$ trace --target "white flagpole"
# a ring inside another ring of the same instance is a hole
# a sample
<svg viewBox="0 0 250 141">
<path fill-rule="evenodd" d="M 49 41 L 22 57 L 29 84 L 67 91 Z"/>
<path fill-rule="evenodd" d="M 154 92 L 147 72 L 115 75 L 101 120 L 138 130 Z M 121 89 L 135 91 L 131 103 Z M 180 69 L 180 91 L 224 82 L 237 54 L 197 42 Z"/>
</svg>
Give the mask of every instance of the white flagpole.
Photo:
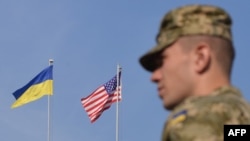
<svg viewBox="0 0 250 141">
<path fill-rule="evenodd" d="M 50 95 L 48 95 L 48 138 L 47 136 L 48 141 L 50 141 Z M 53 65 L 54 60 L 53 59 L 49 59 L 49 66 Z"/>
<path fill-rule="evenodd" d="M 119 131 L 118 133 L 119 127 L 119 119 L 118 121 L 119 117 L 119 110 L 118 112 L 119 104 L 119 97 L 121 94 L 120 95 L 120 90 L 119 83 L 121 85 L 119 74 L 121 70 L 121 68 L 118 64 L 117 67 L 117 76 L 116 74 L 117 78 L 117 88 L 116 86 L 117 91 L 117 95 L 116 110 L 116 141 L 120 140 L 119 139 Z"/>
</svg>

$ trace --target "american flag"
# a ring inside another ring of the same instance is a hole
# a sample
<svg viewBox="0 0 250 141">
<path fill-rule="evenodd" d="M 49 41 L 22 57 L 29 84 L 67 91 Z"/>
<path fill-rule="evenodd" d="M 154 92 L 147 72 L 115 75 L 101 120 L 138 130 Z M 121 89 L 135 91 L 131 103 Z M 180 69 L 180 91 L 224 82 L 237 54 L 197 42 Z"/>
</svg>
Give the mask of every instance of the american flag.
<svg viewBox="0 0 250 141">
<path fill-rule="evenodd" d="M 81 99 L 81 102 L 90 119 L 91 123 L 95 122 L 101 115 L 103 112 L 104 111 L 110 108 L 111 104 L 121 100 L 121 86 L 120 84 L 121 70 L 118 75 L 119 75 L 119 79 L 118 88 L 117 90 L 117 75 L 114 76 L 111 80 L 99 87 L 87 97 Z"/>
</svg>

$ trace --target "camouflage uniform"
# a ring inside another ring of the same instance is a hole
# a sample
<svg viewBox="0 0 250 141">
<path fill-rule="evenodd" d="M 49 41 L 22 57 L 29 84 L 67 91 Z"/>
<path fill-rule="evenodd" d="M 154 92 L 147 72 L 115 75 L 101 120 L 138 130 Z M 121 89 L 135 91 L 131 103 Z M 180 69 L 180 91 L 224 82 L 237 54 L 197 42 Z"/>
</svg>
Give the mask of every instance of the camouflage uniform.
<svg viewBox="0 0 250 141">
<path fill-rule="evenodd" d="M 250 124 L 250 106 L 242 97 L 239 91 L 232 86 L 225 86 L 220 88 L 219 88 L 209 95 L 202 97 L 190 97 L 186 99 L 173 110 L 168 119 L 165 125 L 162 137 L 162 141 L 223 141 L 223 124 Z M 231 26 L 232 22 L 230 16 L 222 9 L 218 7 L 206 5 L 189 5 L 175 9 L 166 14 L 163 19 L 156 39 L 157 45 L 140 58 L 140 63 L 145 69 L 152 72 L 160 65 L 155 58 L 157 58 L 162 51 L 172 44 L 179 38 L 183 36 L 196 35 L 206 35 L 219 37 L 232 42 Z"/>
<path fill-rule="evenodd" d="M 225 86 L 216 90 L 208 96 L 204 97 L 192 97 L 188 98 L 182 103 L 175 108 L 170 115 L 167 121 L 163 132 L 162 141 L 219 141 L 223 141 L 223 125 L 228 124 L 250 124 L 250 107 L 248 103 L 243 99 L 239 91 L 233 87 L 229 87 Z"/>
</svg>

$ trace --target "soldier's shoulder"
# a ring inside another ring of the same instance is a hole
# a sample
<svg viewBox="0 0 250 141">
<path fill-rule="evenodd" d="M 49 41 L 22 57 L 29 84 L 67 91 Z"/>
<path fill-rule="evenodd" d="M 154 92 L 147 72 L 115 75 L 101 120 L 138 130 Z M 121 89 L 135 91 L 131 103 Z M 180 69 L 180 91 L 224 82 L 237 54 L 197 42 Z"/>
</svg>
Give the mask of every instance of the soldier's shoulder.
<svg viewBox="0 0 250 141">
<path fill-rule="evenodd" d="M 182 104 L 173 110 L 171 115 L 169 117 L 171 124 L 172 125 L 173 125 L 179 122 L 183 122 L 183 124 L 189 124 L 197 121 L 201 124 L 205 123 L 204 124 L 204 125 L 209 124 L 217 126 L 217 125 L 230 124 L 243 124 L 245 123 L 250 124 L 250 104 L 246 101 L 243 98 L 240 92 L 232 88 L 221 88 L 223 89 L 219 89 L 210 95 L 206 96 L 198 97 L 194 97 L 187 100 Z"/>
<path fill-rule="evenodd" d="M 222 91 L 218 91 L 214 94 L 208 96 L 191 98 L 184 102 L 173 110 L 171 114 L 168 119 L 164 132 L 163 138 L 170 138 L 174 140 L 184 139 L 185 140 L 191 139 L 202 140 L 223 140 L 223 125 L 228 124 L 250 124 L 250 107 L 248 103 L 244 100 L 240 94 L 230 90 L 226 89 Z"/>
<path fill-rule="evenodd" d="M 187 112 L 187 117 L 188 117 L 194 121 L 196 120 L 201 121 L 203 121 L 207 123 L 216 124 L 243 124 L 245 123 L 250 124 L 250 106 L 248 102 L 243 98 L 240 92 L 233 88 L 223 88 L 218 90 L 214 93 L 208 96 L 196 98 L 192 100 L 180 109 L 186 108 Z"/>
<path fill-rule="evenodd" d="M 249 107 L 249 103 L 243 98 L 241 92 L 237 89 L 233 87 L 221 87 L 223 88 L 218 89 L 212 93 L 210 95 L 206 96 L 197 97 L 192 99 L 187 102 L 187 107 L 189 103 L 191 105 L 194 107 L 201 108 L 205 108 L 211 106 L 215 106 L 219 104 L 220 105 L 229 105 L 223 108 L 228 108 L 232 107 L 236 108 L 243 105 L 247 107 Z"/>
</svg>

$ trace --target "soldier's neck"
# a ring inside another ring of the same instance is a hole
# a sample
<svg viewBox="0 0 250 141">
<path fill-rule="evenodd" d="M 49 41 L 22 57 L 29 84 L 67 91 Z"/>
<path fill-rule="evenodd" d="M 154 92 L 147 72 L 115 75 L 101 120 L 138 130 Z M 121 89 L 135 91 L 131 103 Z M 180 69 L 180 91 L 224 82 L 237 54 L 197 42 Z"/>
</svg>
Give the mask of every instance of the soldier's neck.
<svg viewBox="0 0 250 141">
<path fill-rule="evenodd" d="M 230 80 L 228 77 L 220 75 L 219 76 L 215 75 L 216 76 L 211 77 L 213 76 L 201 78 L 201 80 L 200 81 L 196 83 L 196 86 L 193 93 L 193 96 L 206 96 L 210 94 L 215 90 L 221 87 L 225 86 L 229 86 L 231 85 Z"/>
</svg>

